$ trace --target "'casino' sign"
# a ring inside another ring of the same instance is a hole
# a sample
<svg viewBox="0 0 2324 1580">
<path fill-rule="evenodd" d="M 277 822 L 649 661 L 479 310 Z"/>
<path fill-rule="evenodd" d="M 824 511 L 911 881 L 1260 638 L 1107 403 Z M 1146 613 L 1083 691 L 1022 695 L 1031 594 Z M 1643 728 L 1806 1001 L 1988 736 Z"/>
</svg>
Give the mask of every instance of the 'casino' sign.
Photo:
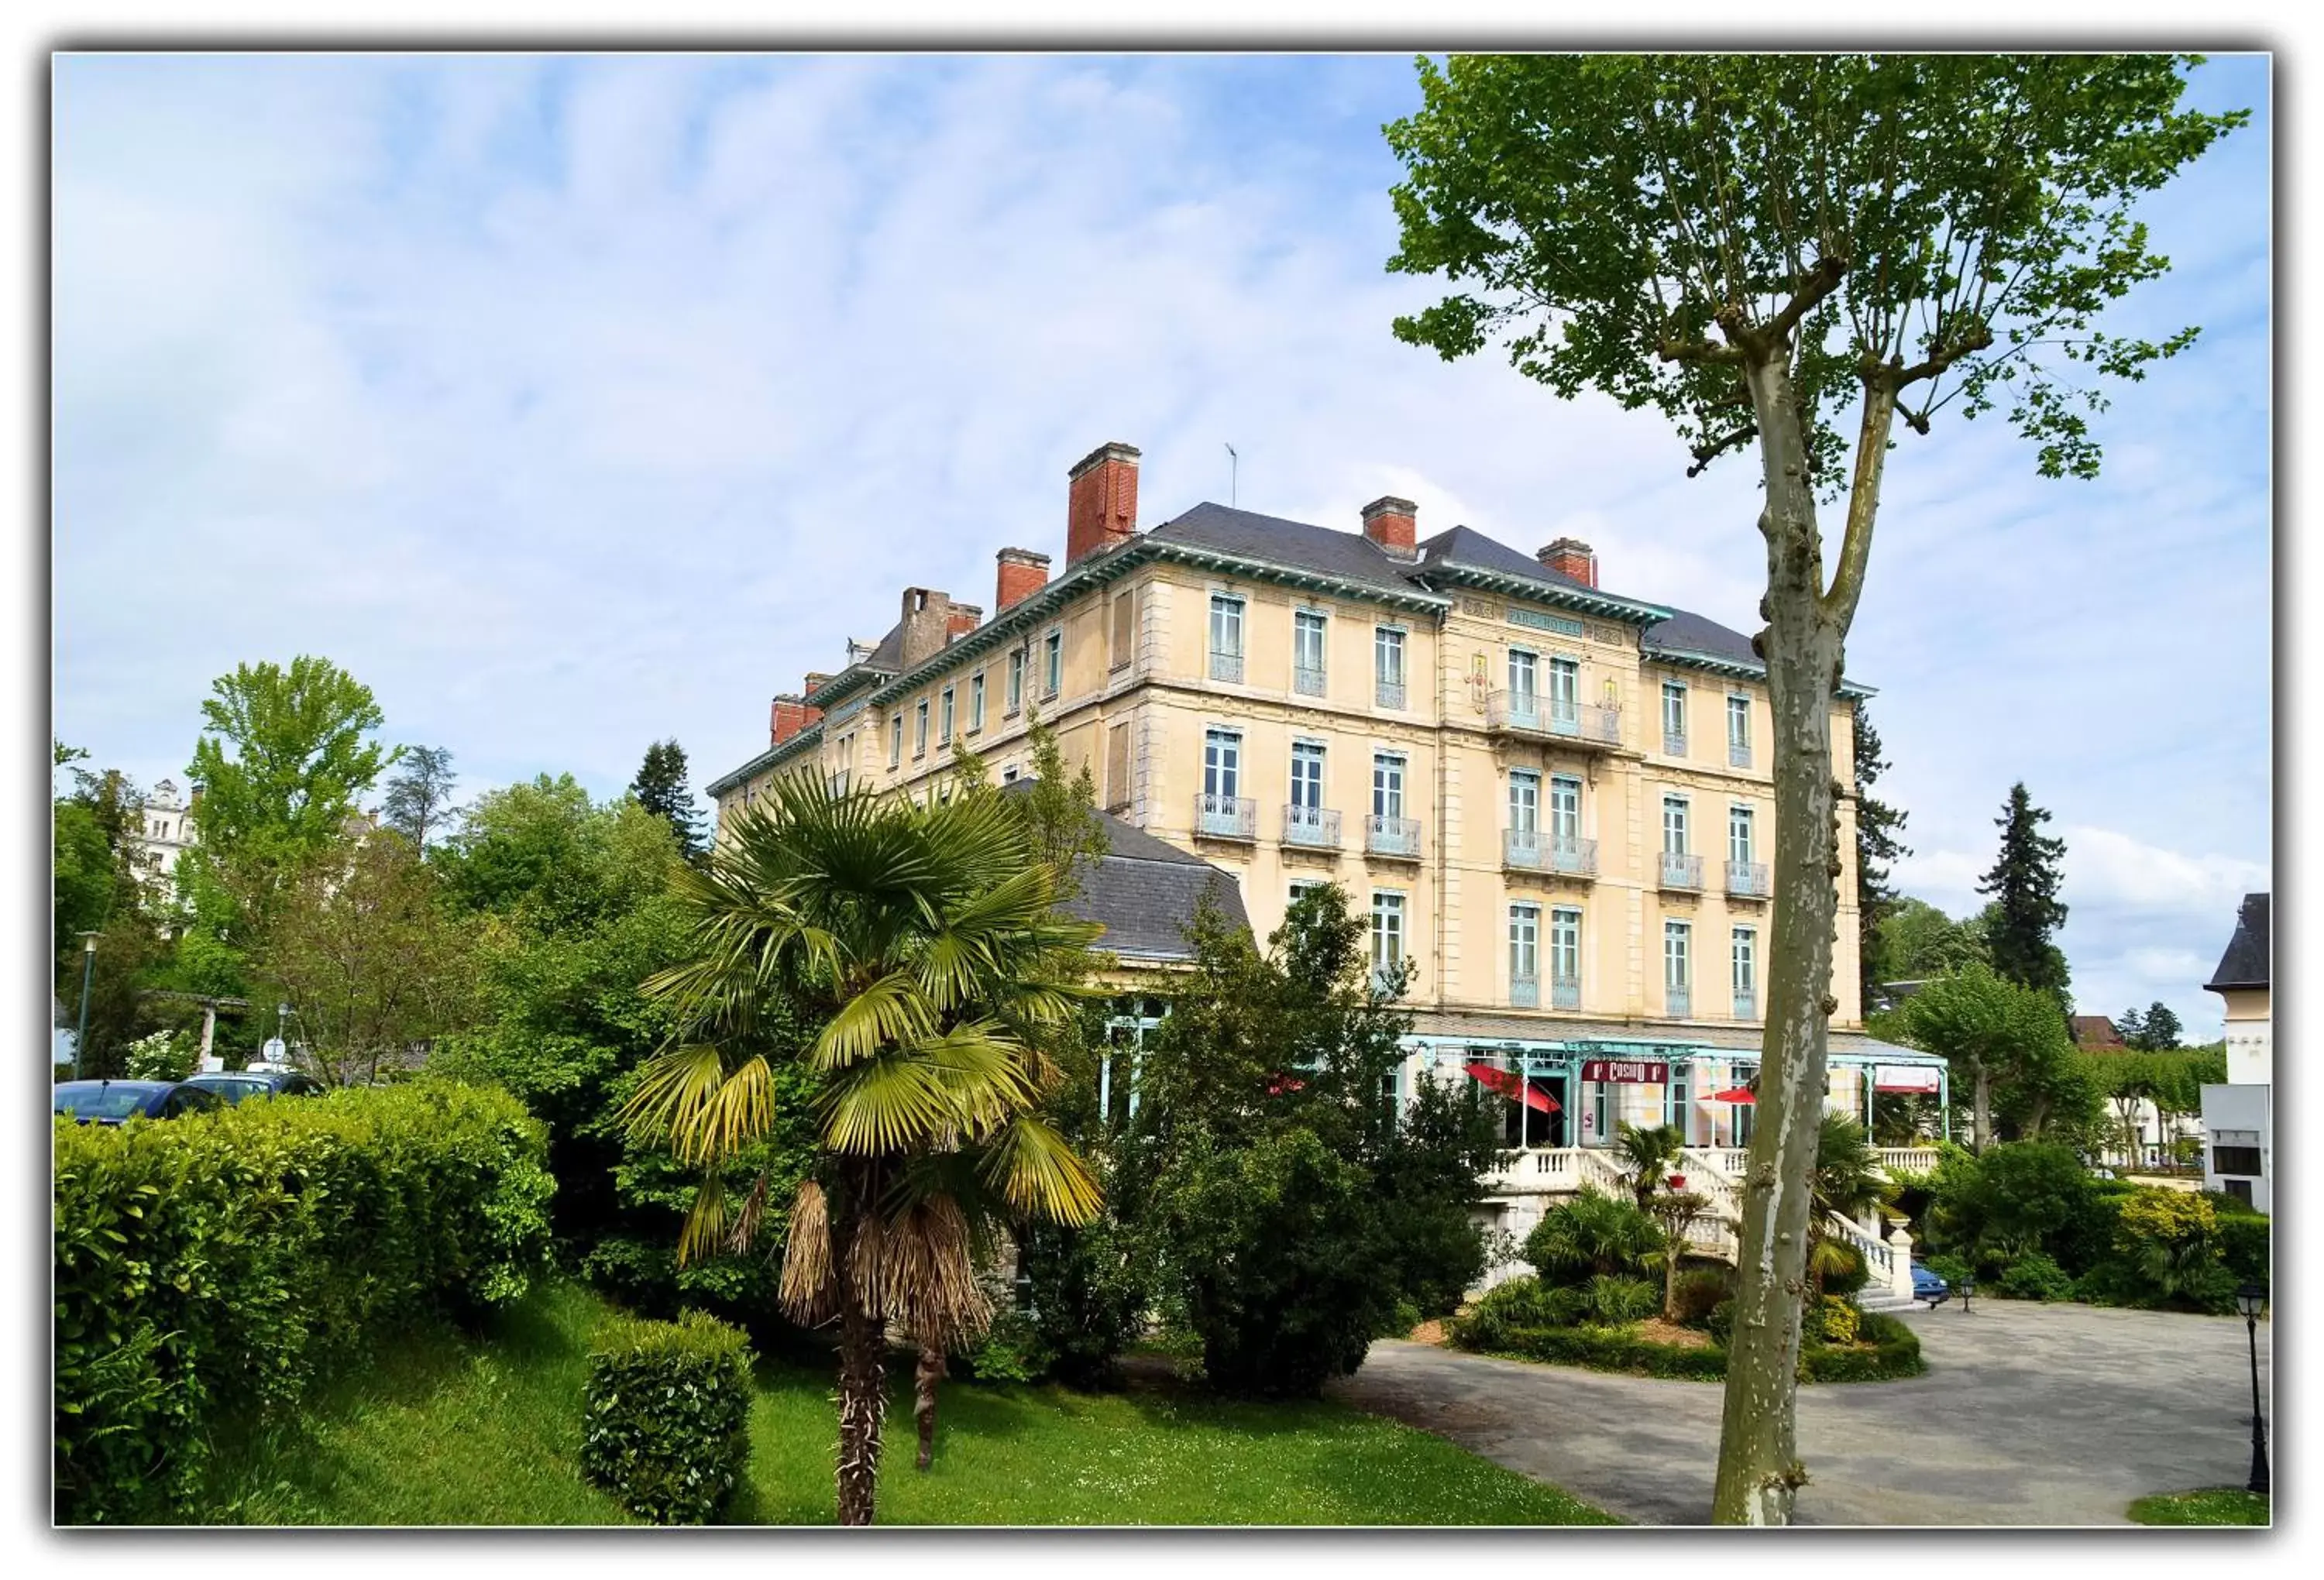
<svg viewBox="0 0 2324 1580">
<path fill-rule="evenodd" d="M 1591 1060 L 1582 1062 L 1581 1078 L 1584 1081 L 1618 1084 L 1665 1084 L 1668 1078 L 1668 1064 L 1663 1061 L 1617 1060 Z"/>
</svg>

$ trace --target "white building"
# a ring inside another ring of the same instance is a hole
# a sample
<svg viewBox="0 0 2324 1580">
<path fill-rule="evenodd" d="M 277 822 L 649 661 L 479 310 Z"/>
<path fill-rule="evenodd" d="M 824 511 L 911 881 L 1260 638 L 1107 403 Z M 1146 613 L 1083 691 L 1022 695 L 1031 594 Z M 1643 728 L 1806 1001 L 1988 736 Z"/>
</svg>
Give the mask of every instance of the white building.
<svg viewBox="0 0 2324 1580">
<path fill-rule="evenodd" d="M 2245 896 L 2235 932 L 2207 989 L 2220 994 L 2225 1003 L 2227 1082 L 2202 1089 L 2203 1127 L 2206 1134 L 2205 1188 L 2236 1196 L 2264 1212 L 2272 1212 L 2272 1058 L 2270 895 L 2262 892 Z"/>
<path fill-rule="evenodd" d="M 197 842 L 192 805 L 180 798 L 174 782 L 166 778 L 156 785 L 142 807 L 142 822 L 135 836 L 137 867 L 148 881 L 159 886 L 168 884 L 180 853 Z"/>
</svg>

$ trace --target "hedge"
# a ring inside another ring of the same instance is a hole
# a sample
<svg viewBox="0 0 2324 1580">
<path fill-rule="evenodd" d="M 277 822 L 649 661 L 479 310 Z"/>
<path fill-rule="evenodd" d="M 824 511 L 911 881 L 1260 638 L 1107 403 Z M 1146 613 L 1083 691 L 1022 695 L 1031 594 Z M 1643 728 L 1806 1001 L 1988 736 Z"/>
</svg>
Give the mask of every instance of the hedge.
<svg viewBox="0 0 2324 1580">
<path fill-rule="evenodd" d="M 1801 1381 L 1812 1382 L 1875 1382 L 1923 1374 L 1926 1371 L 1917 1334 L 1903 1321 L 1883 1313 L 1862 1313 L 1858 1319 L 1857 1346 L 1809 1346 L 1803 1348 L 1799 1368 Z"/>
<path fill-rule="evenodd" d="M 1459 1347 L 1526 1359 L 1673 1379 L 1719 1380 L 1725 1376 L 1728 1351 L 1719 1345 L 1690 1347 L 1655 1342 L 1630 1329 L 1601 1327 L 1500 1327 L 1492 1331 L 1490 1344 L 1479 1342 L 1480 1335 L 1456 1327 L 1452 1339 Z M 1797 1375 L 1804 1382 L 1871 1382 L 1923 1374 L 1925 1369 L 1917 1336 L 1906 1324 L 1879 1313 L 1863 1313 L 1858 1318 L 1858 1346 L 1806 1345 L 1803 1349 Z"/>
<path fill-rule="evenodd" d="M 67 1523 L 168 1520 L 186 1511 L 197 1493 L 212 1427 L 227 1415 L 268 1419 L 298 1403 L 312 1383 L 391 1326 L 430 1308 L 465 1313 L 519 1298 L 548 1253 L 546 1134 L 512 1095 L 494 1089 L 425 1082 L 235 1107 L 207 1114 L 109 1127 L 60 1119 L 54 1126 L 54 1456 L 57 1518 Z"/>
<path fill-rule="evenodd" d="M 745 1472 L 749 1453 L 747 1425 L 752 1398 L 752 1355 L 743 1332 L 696 1310 L 673 1323 L 632 1318 L 608 1324 L 595 1338 L 589 1356 L 581 1465 L 588 1478 L 609 1490 L 632 1513 L 663 1525 L 706 1523 L 716 1516 Z"/>
</svg>

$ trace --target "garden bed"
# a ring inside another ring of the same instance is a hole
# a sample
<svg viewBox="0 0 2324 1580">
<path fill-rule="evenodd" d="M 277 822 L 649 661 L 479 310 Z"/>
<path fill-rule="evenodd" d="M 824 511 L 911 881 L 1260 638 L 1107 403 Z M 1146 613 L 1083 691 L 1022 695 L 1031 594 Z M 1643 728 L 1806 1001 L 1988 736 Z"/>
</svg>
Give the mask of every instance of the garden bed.
<svg viewBox="0 0 2324 1580">
<path fill-rule="evenodd" d="M 1728 1352 L 1702 1333 L 1654 1319 L 1616 1327 L 1511 1327 L 1503 1329 L 1498 1343 L 1476 1351 L 1512 1359 L 1580 1366 L 1588 1369 L 1689 1381 L 1724 1381 Z M 1917 1335 L 1899 1320 L 1878 1314 L 1866 1314 L 1861 1320 L 1862 1343 L 1807 1346 L 1801 1357 L 1800 1378 L 1803 1382 L 1877 1382 L 1919 1375 L 1925 1372 Z"/>
</svg>

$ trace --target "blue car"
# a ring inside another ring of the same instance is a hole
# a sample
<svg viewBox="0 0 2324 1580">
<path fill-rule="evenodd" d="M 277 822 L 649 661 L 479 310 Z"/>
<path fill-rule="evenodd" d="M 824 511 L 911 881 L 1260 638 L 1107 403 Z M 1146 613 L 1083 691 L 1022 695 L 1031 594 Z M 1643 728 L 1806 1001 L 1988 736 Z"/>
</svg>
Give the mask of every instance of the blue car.
<svg viewBox="0 0 2324 1580">
<path fill-rule="evenodd" d="M 1914 1300 L 1928 1301 L 1932 1309 L 1950 1298 L 1950 1287 L 1946 1281 L 1915 1260 L 1911 1265 Z"/>
<path fill-rule="evenodd" d="M 53 1088 L 52 1109 L 57 1116 L 69 1116 L 79 1122 L 117 1125 L 133 1117 L 171 1118 L 186 1113 L 213 1110 L 223 1105 L 219 1095 L 188 1084 L 153 1080 L 116 1080 L 95 1079 L 61 1082 Z"/>
</svg>

